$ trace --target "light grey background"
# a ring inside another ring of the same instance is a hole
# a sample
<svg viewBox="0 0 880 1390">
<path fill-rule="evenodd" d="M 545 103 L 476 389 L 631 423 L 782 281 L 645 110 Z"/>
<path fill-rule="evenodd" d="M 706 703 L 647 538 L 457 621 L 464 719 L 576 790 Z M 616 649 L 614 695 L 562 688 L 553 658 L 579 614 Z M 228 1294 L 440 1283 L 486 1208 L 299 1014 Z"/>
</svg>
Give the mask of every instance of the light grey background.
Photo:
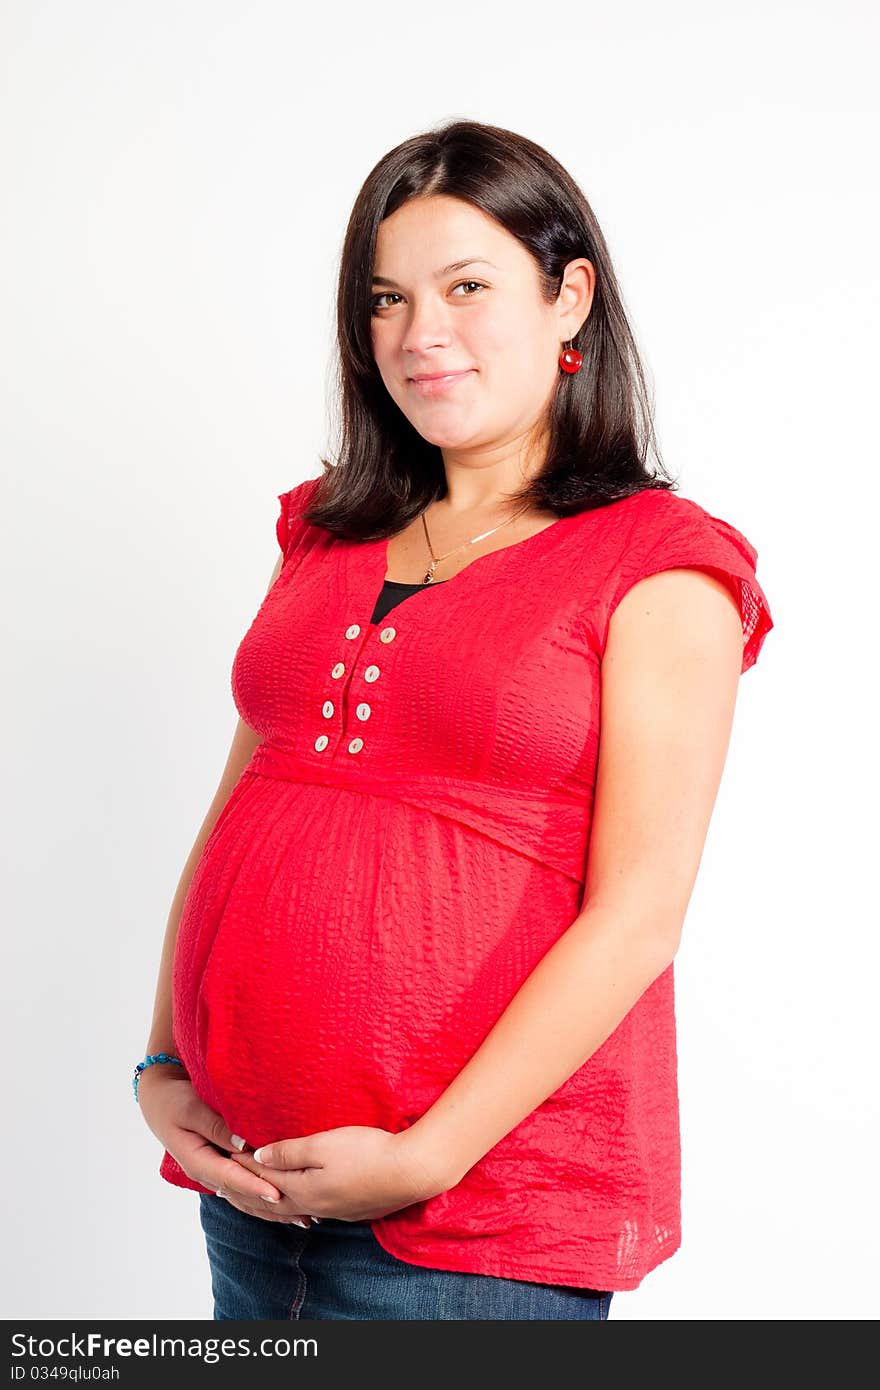
<svg viewBox="0 0 880 1390">
<path fill-rule="evenodd" d="M 321 7 L 304 18 L 290 3 L 61 1 L 2 6 L 0 360 L 6 760 L 3 1027 L 4 1314 L 8 1318 L 211 1318 L 212 1300 L 195 1196 L 159 1179 L 160 1148 L 133 1103 L 130 1078 L 146 1044 L 163 929 L 178 877 L 219 779 L 236 718 L 228 681 L 234 650 L 262 599 L 275 558 L 276 494 L 319 472 L 318 453 L 331 446 L 333 284 L 345 221 L 360 183 L 386 149 L 437 120 L 460 115 L 510 127 L 546 145 L 580 181 L 604 228 L 655 390 L 660 446 L 684 493 L 749 536 L 776 622 L 756 667 L 742 678 L 734 736 L 677 963 L 685 1235 L 680 1252 L 612 1305 L 612 1319 L 851 1319 L 877 1316 L 876 788 L 877 208 L 876 8 L 867 3 L 581 4 L 545 12 L 505 2 Z"/>
</svg>

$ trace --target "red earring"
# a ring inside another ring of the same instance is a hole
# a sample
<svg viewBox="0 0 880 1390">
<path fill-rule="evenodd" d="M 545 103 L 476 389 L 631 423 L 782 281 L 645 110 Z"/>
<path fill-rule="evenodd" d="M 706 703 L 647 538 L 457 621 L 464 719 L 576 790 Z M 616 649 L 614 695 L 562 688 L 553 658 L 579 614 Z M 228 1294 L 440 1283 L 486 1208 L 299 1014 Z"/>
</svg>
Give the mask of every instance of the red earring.
<svg viewBox="0 0 880 1390">
<path fill-rule="evenodd" d="M 569 340 L 569 347 L 563 350 L 559 358 L 559 364 L 563 371 L 570 374 L 575 373 L 579 370 L 583 362 L 583 357 L 580 351 L 571 346 L 573 340 Z"/>
</svg>

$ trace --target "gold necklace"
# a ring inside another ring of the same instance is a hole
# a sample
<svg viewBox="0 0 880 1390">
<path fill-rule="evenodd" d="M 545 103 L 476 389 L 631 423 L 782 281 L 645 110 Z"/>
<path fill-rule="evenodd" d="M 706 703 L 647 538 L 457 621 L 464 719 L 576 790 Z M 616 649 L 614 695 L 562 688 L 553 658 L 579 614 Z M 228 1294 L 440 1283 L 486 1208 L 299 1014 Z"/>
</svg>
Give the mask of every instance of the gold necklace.
<svg viewBox="0 0 880 1390">
<path fill-rule="evenodd" d="M 530 503 L 525 506 L 494 528 L 465 542 L 443 555 L 436 556 L 432 548 L 425 518 L 425 511 L 421 514 L 426 540 L 432 559 L 424 578 L 423 583 L 428 584 L 434 582 L 434 572 L 437 565 L 443 560 L 463 549 L 467 546 L 486 538 L 521 515 L 528 510 Z"/>
</svg>

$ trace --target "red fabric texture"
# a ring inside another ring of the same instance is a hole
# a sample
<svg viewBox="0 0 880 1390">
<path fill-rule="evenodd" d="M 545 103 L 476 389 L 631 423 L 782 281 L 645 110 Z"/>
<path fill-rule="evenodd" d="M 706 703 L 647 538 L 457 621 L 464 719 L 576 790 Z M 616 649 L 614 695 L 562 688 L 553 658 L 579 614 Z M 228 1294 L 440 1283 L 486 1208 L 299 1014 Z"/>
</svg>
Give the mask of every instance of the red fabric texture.
<svg viewBox="0 0 880 1390">
<path fill-rule="evenodd" d="M 253 1146 L 354 1123 L 398 1131 L 414 1123 L 453 1081 L 537 963 L 581 911 L 598 756 L 601 662 L 613 610 L 633 584 L 656 571 L 686 565 L 724 578 L 740 605 L 744 639 L 742 671 L 753 665 L 773 621 L 755 572 L 757 552 L 739 531 L 678 494 L 650 489 L 611 505 L 561 519 L 532 537 L 477 559 L 439 587 L 416 591 L 376 625 L 370 619 L 386 573 L 387 543 L 345 541 L 300 519 L 316 478 L 279 496 L 278 538 L 285 564 L 234 654 L 231 687 L 238 712 L 263 738 L 213 827 L 190 884 L 180 919 L 172 978 L 176 1046 L 199 1095 Z M 680 1245 L 680 1158 L 673 967 L 669 965 L 589 1060 L 445 1193 L 370 1223 L 385 1250 L 415 1265 L 605 1290 L 632 1290 Z M 204 1192 L 166 1151 L 159 1172 L 170 1183 Z"/>
</svg>

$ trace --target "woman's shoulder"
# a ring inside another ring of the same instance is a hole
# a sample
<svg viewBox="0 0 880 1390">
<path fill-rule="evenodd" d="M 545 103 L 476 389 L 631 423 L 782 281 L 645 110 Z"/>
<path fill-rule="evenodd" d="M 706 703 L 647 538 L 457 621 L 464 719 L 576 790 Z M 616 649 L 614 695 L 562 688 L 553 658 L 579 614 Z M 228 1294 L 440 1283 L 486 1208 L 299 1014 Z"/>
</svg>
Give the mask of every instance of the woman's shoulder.
<svg viewBox="0 0 880 1390">
<path fill-rule="evenodd" d="M 607 637 L 608 620 L 626 592 L 641 580 L 666 569 L 693 568 L 705 570 L 726 581 L 740 607 L 745 643 L 743 671 L 754 662 L 773 621 L 767 598 L 756 576 L 758 550 L 740 529 L 689 498 L 667 489 L 646 489 L 609 507 L 617 510 L 618 525 L 609 528 L 614 541 L 609 546 L 601 637 L 602 651 Z"/>
<path fill-rule="evenodd" d="M 750 566 L 755 566 L 757 559 L 757 550 L 747 536 L 727 519 L 714 514 L 694 499 L 665 488 L 646 488 L 609 506 L 608 512 L 614 512 L 629 545 L 634 544 L 643 550 L 663 542 L 676 541 L 685 544 L 689 541 L 712 540 L 734 548 Z"/>
</svg>

